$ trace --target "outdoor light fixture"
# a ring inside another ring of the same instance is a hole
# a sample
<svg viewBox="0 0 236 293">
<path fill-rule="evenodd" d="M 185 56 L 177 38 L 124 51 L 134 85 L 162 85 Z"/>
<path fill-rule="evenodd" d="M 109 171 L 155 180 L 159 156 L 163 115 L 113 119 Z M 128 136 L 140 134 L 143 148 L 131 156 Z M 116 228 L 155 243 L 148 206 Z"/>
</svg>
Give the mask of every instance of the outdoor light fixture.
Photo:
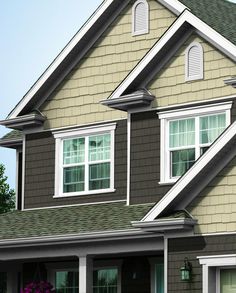
<svg viewBox="0 0 236 293">
<path fill-rule="evenodd" d="M 192 266 L 190 262 L 189 263 L 188 258 L 185 258 L 184 261 L 184 266 L 180 268 L 181 276 L 181 280 L 184 281 L 189 281 L 191 278 Z"/>
</svg>

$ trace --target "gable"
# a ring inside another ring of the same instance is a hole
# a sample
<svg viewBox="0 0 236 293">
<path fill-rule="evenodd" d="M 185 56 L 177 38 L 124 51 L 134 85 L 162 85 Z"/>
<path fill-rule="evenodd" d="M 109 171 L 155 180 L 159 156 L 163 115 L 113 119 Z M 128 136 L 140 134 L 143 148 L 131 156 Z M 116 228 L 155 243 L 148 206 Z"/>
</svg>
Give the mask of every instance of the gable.
<svg viewBox="0 0 236 293">
<path fill-rule="evenodd" d="M 115 111 L 101 105 L 100 101 L 107 98 L 111 93 L 153 45 L 163 34 L 176 18 L 170 11 L 165 8 L 155 0 L 149 0 L 150 14 L 150 33 L 137 36 L 132 36 L 132 6 L 135 1 L 131 1 L 129 5 L 100 38 L 68 76 L 64 81 L 53 93 L 44 104 L 40 106 L 40 110 L 47 118 L 45 124 L 45 128 L 54 128 L 92 123 L 107 120 L 119 119 L 126 117 L 126 114 L 120 111 Z"/>
<path fill-rule="evenodd" d="M 198 222 L 195 228 L 195 233 L 218 233 L 227 231 L 228 232 L 235 232 L 236 228 L 236 160 L 235 156 L 228 164 L 204 189 L 193 201 L 187 208 L 191 215 L 198 220 Z"/>
<path fill-rule="evenodd" d="M 198 101 L 218 98 L 233 95 L 235 95 L 235 89 L 224 84 L 224 80 L 232 76 L 236 75 L 236 68 L 235 63 L 203 39 L 195 34 L 193 34 L 163 68 L 153 79 L 147 87 L 156 98 L 151 107 L 163 107 L 171 105 Z M 185 50 L 192 42 L 197 42 L 201 44 L 203 48 L 204 68 L 203 79 L 192 81 L 185 81 Z"/>
</svg>

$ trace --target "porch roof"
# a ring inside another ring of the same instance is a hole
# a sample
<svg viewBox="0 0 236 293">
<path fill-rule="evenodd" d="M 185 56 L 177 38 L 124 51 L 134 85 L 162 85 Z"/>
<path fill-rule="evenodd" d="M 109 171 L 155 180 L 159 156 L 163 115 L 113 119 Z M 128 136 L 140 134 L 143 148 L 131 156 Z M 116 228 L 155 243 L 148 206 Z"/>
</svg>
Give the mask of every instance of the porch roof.
<svg viewBox="0 0 236 293">
<path fill-rule="evenodd" d="M 152 204 L 126 206 L 124 202 L 118 203 L 111 203 L 87 205 L 42 209 L 36 210 L 14 211 L 3 214 L 0 215 L 0 240 L 27 238 L 49 236 L 56 236 L 100 232 L 118 231 L 132 229 L 131 221 L 139 221 L 148 211 L 154 205 Z"/>
</svg>

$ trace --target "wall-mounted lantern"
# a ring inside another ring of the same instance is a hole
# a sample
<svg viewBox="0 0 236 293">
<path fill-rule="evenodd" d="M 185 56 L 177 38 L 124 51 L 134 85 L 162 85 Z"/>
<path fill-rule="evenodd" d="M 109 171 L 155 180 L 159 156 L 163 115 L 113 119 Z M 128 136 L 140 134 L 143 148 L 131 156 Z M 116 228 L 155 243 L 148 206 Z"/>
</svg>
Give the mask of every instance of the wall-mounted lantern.
<svg viewBox="0 0 236 293">
<path fill-rule="evenodd" d="M 180 268 L 181 278 L 182 281 L 189 281 L 191 280 L 192 270 L 192 266 L 190 262 L 189 263 L 188 258 L 185 258 L 184 261 L 184 266 Z"/>
</svg>

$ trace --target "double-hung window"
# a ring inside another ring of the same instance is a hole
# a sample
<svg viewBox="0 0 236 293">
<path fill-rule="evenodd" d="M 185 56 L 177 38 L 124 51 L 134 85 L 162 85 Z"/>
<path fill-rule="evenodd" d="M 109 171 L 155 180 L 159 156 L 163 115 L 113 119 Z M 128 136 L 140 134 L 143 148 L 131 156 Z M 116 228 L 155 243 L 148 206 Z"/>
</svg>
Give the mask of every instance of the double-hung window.
<svg viewBox="0 0 236 293">
<path fill-rule="evenodd" d="M 90 128 L 89 127 L 72 131 L 62 132 L 55 132 L 54 136 L 56 139 L 56 165 L 55 188 L 55 197 L 60 196 L 78 195 L 105 192 L 110 192 L 114 190 L 114 137 L 115 123 L 103 126 Z"/>
<path fill-rule="evenodd" d="M 230 110 L 232 103 L 227 103 L 188 109 L 182 109 L 181 111 L 165 112 L 159 114 L 159 118 L 161 119 L 161 182 L 163 183 L 175 181 L 187 171 L 194 163 L 209 147 L 225 129 L 230 123 Z"/>
</svg>

